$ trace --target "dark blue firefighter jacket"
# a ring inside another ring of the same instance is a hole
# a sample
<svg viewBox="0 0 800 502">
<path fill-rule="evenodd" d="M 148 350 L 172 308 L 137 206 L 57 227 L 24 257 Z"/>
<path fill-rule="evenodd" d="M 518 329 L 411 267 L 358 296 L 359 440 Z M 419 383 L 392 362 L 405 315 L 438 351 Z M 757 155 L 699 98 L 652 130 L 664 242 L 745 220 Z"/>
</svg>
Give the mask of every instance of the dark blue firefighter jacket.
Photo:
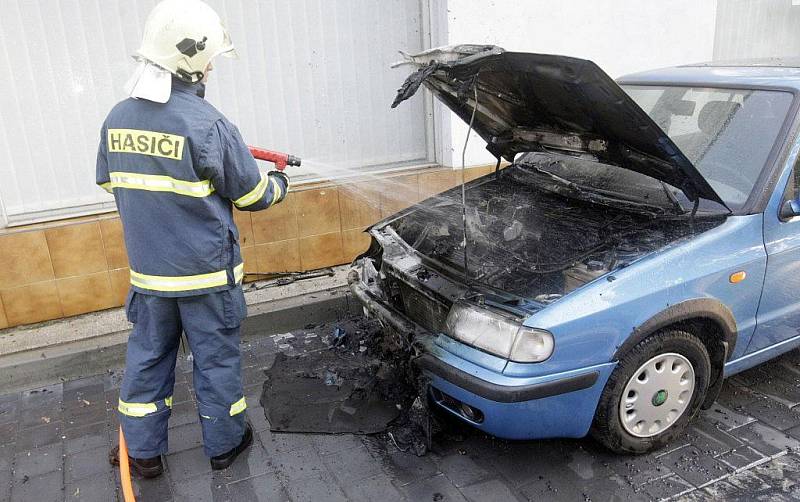
<svg viewBox="0 0 800 502">
<path fill-rule="evenodd" d="M 130 265 L 131 283 L 134 291 L 161 296 L 188 296 L 230 289 L 242 281 L 243 273 L 238 231 L 232 217 L 232 208 L 250 211 L 261 210 L 281 201 L 286 195 L 288 187 L 283 177 L 261 173 L 236 127 L 202 97 L 203 86 L 185 84 L 173 79 L 172 96 L 165 104 L 130 98 L 119 103 L 111 110 L 102 127 L 96 170 L 97 183 L 114 195 L 123 226 Z"/>
</svg>

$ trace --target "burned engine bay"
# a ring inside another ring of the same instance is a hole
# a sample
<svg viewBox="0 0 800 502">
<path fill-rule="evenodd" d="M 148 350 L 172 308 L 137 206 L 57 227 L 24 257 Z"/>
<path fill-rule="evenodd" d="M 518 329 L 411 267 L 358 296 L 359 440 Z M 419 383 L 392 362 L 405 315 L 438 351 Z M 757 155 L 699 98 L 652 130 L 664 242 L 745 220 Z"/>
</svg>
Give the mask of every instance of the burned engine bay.
<svg viewBox="0 0 800 502">
<path fill-rule="evenodd" d="M 674 195 L 667 196 L 665 186 L 643 175 L 622 169 L 560 155 L 536 153 L 528 155 L 507 168 L 466 184 L 466 203 L 462 214 L 461 187 L 457 187 L 424 202 L 384 225 L 421 255 L 427 264 L 453 279 L 477 288 L 484 287 L 520 298 L 549 303 L 587 283 L 673 242 L 710 229 L 725 220 L 723 215 L 692 216 L 688 210 L 682 211 Z M 590 178 L 595 188 L 587 190 L 586 179 Z"/>
</svg>

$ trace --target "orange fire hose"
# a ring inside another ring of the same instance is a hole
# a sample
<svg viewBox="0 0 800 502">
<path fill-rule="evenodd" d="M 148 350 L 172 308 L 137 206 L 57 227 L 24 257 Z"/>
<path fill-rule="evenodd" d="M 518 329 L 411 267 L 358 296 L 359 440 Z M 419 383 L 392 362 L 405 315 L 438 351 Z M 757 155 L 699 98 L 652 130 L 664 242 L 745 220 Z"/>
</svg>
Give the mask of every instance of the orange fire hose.
<svg viewBox="0 0 800 502">
<path fill-rule="evenodd" d="M 128 453 L 127 446 L 121 425 L 119 431 L 119 453 L 120 475 L 120 481 L 125 502 L 135 502 L 135 498 L 134 491 L 132 486 Z"/>
</svg>

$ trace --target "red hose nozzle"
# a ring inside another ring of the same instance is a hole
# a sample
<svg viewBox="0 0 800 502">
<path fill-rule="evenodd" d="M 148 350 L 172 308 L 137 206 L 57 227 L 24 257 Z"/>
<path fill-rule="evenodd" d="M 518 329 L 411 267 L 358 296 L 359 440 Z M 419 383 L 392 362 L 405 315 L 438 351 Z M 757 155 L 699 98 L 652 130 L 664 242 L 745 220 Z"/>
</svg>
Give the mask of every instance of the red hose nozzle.
<svg viewBox="0 0 800 502">
<path fill-rule="evenodd" d="M 278 171 L 283 171 L 288 166 L 301 166 L 301 160 L 299 157 L 289 154 L 267 150 L 257 147 L 249 146 L 250 151 L 254 158 L 260 160 L 268 161 L 273 163 Z"/>
</svg>

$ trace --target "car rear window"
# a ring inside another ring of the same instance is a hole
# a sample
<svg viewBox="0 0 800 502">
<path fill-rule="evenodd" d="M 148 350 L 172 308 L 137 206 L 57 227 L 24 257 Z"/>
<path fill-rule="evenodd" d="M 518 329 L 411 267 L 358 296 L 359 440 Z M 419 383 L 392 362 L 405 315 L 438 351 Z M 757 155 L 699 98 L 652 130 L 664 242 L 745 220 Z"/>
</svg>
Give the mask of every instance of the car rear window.
<svg viewBox="0 0 800 502">
<path fill-rule="evenodd" d="M 673 86 L 660 86 L 624 85 L 624 89 L 668 135 L 707 180 L 728 206 L 734 210 L 741 208 L 749 197 L 774 145 L 792 102 L 793 96 L 790 92 L 778 91 Z"/>
</svg>

